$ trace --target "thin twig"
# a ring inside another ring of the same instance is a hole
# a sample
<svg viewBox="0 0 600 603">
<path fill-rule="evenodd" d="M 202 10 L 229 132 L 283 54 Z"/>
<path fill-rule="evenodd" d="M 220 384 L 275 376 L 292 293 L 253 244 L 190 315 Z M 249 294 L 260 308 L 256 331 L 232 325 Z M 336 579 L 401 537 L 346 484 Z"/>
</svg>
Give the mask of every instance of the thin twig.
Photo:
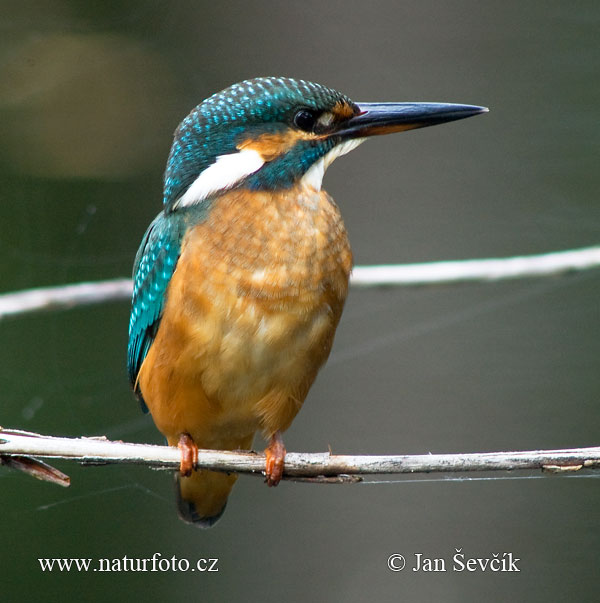
<svg viewBox="0 0 600 603">
<path fill-rule="evenodd" d="M 115 279 L 106 281 L 90 282 L 43 288 L 37 288 L 0 295 L 0 320 L 5 317 L 33 312 L 62 309 L 67 309 L 77 306 L 129 299 L 132 293 L 132 283 L 130 279 Z"/>
<path fill-rule="evenodd" d="M 547 276 L 566 272 L 600 267 L 600 246 L 536 255 L 495 259 L 483 259 L 395 265 L 356 266 L 351 277 L 351 285 L 358 287 L 430 285 L 474 281 L 493 281 L 507 279 Z M 0 319 L 10 316 L 47 310 L 66 309 L 82 305 L 130 299 L 132 291 L 132 282 L 128 279 L 109 280 L 26 290 L 0 295 Z"/>
<path fill-rule="evenodd" d="M 389 285 L 417 285 L 440 284 L 474 281 L 493 281 L 519 278 L 549 276 L 566 272 L 588 269 L 600 266 L 600 245 L 574 250 L 555 252 L 545 254 L 504 258 L 464 260 L 399 265 L 361 266 L 355 267 L 352 277 L 352 285 L 363 287 Z"/>
<path fill-rule="evenodd" d="M 586 448 L 505 452 L 454 454 L 404 455 L 336 455 L 329 453 L 286 453 L 284 477 L 289 479 L 304 478 L 319 478 L 312 481 L 337 483 L 356 480 L 343 478 L 350 475 L 481 471 L 502 470 L 543 469 L 553 472 L 575 471 L 585 468 L 600 468 L 600 446 Z M 0 429 L 0 456 L 7 457 L 13 456 L 75 460 L 87 464 L 126 463 L 173 469 L 179 468 L 181 459 L 180 451 L 174 447 L 127 443 L 107 440 L 103 438 L 67 438 L 51 437 L 23 431 Z M 200 450 L 197 468 L 231 472 L 263 474 L 265 467 L 265 454 L 255 452 Z"/>
</svg>

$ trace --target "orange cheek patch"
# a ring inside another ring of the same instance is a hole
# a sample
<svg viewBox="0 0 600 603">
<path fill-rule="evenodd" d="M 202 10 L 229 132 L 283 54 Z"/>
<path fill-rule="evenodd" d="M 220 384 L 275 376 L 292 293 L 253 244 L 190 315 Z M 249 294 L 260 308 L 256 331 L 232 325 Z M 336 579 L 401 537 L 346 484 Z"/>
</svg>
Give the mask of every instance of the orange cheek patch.
<svg viewBox="0 0 600 603">
<path fill-rule="evenodd" d="M 290 129 L 282 133 L 265 133 L 254 139 L 248 139 L 236 146 L 238 150 L 250 149 L 259 153 L 266 163 L 284 154 L 294 147 L 300 140 L 307 140 L 316 139 L 320 137 L 307 133 Z"/>
<path fill-rule="evenodd" d="M 342 101 L 338 101 L 334 106 L 331 111 L 337 120 L 343 120 L 351 118 L 355 115 L 355 111 L 353 107 L 349 104 Z"/>
<path fill-rule="evenodd" d="M 248 139 L 236 146 L 239 151 L 249 149 L 258 152 L 266 162 L 270 161 L 292 148 L 298 139 L 294 136 L 292 131 L 282 133 L 265 133 L 255 139 Z"/>
</svg>

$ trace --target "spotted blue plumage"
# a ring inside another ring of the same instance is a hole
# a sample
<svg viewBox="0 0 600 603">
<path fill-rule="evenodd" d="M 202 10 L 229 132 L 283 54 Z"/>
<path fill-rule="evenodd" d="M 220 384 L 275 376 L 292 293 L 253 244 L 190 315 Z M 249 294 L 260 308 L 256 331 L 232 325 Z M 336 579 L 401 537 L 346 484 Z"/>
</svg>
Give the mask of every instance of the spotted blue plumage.
<svg viewBox="0 0 600 603">
<path fill-rule="evenodd" d="M 130 319 L 127 363 L 130 382 L 135 387 L 138 373 L 157 332 L 166 299 L 168 285 L 177 265 L 184 235 L 190 225 L 203 221 L 210 207 L 208 203 L 202 206 L 197 206 L 174 212 L 161 212 L 150 225 L 145 234 L 135 259 L 133 271 L 134 286 Z"/>
<path fill-rule="evenodd" d="M 135 386 L 137 375 L 156 333 L 164 304 L 167 287 L 176 265 L 180 253 L 181 235 L 177 228 L 177 223 L 160 214 L 149 227 L 138 251 L 134 265 L 134 287 L 129 327 L 128 362 L 128 372 L 131 383 Z"/>
<path fill-rule="evenodd" d="M 202 102 L 182 121 L 175 133 L 175 140 L 169 156 L 165 174 L 163 204 L 170 208 L 181 197 L 201 172 L 212 164 L 218 156 L 235 153 L 237 144 L 244 140 L 270 131 L 275 132 L 288 127 L 296 111 L 302 107 L 318 111 L 332 107 L 339 102 L 354 105 L 348 97 L 330 88 L 311 82 L 280 77 L 264 77 L 243 81 L 215 94 Z M 285 163 L 275 162 L 248 181 L 249 188 L 284 188 L 292 185 L 299 175 L 299 170 L 306 170 L 335 144 L 335 140 L 329 140 L 325 143 L 307 142 L 297 148 L 292 156 L 287 157 Z"/>
</svg>

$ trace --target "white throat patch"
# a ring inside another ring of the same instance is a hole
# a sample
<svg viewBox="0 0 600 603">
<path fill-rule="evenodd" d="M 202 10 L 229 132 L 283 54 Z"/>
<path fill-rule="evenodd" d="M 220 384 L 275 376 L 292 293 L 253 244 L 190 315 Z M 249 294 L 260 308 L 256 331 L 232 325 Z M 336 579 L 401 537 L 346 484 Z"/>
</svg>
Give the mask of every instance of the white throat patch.
<svg viewBox="0 0 600 603">
<path fill-rule="evenodd" d="M 238 152 L 230 154 L 218 156 L 215 162 L 201 172 L 183 195 L 176 202 L 175 207 L 188 207 L 199 203 L 218 192 L 230 189 L 246 177 L 258 171 L 264 165 L 265 160 L 259 152 L 253 149 L 245 148 Z M 299 182 L 304 186 L 320 192 L 325 171 L 336 158 L 348 153 L 362 143 L 366 138 L 357 138 L 342 142 L 334 147 L 324 156 L 310 167 Z"/>
<path fill-rule="evenodd" d="M 266 163 L 258 151 L 250 149 L 244 149 L 236 153 L 218 156 L 215 162 L 201 172 L 182 197 L 176 202 L 175 207 L 186 207 L 199 203 L 213 194 L 231 188 L 247 176 L 259 170 Z"/>
<path fill-rule="evenodd" d="M 304 175 L 301 180 L 301 185 L 315 190 L 320 192 L 325 171 L 335 159 L 350 152 L 367 139 L 365 138 L 356 138 L 347 140 L 335 146 L 325 155 L 321 159 L 314 163 Z"/>
</svg>

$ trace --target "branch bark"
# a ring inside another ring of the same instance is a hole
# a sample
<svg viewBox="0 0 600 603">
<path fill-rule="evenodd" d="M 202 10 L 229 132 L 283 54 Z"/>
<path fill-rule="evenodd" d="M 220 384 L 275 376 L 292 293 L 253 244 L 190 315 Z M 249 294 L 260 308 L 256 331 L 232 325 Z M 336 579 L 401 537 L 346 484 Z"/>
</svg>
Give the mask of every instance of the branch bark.
<svg viewBox="0 0 600 603">
<path fill-rule="evenodd" d="M 448 261 L 399 265 L 355 266 L 350 283 L 357 287 L 430 285 L 463 282 L 485 282 L 510 279 L 549 276 L 571 271 L 583 270 L 600 266 L 600 246 L 535 255 L 500 258 Z"/>
<path fill-rule="evenodd" d="M 285 479 L 295 479 L 338 483 L 348 481 L 361 481 L 348 476 L 375 474 L 388 474 L 538 469 L 554 472 L 577 471 L 583 469 L 600 468 L 600 446 L 586 448 L 455 454 L 400 455 L 336 455 L 329 453 L 288 453 L 285 458 Z M 86 464 L 128 463 L 175 470 L 179 467 L 181 458 L 179 450 L 173 447 L 110 441 L 105 438 L 71 438 L 51 437 L 24 431 L 0 429 L 0 456 L 5 464 L 16 465 L 10 460 L 17 458 L 22 465 L 24 459 L 29 459 L 38 470 L 36 458 L 49 458 L 73 460 Z M 262 474 L 265 467 L 264 453 L 200 450 L 197 468 L 231 472 Z M 32 473 L 36 477 L 57 482 L 61 481 L 29 471 L 21 466 L 16 468 Z"/>
<path fill-rule="evenodd" d="M 0 320 L 10 316 L 29 313 L 61 309 L 67 309 L 78 306 L 121 300 L 130 299 L 132 294 L 132 281 L 128 279 L 114 279 L 105 281 L 79 283 L 52 287 L 38 288 L 4 294 L 0 295 Z"/>
</svg>

